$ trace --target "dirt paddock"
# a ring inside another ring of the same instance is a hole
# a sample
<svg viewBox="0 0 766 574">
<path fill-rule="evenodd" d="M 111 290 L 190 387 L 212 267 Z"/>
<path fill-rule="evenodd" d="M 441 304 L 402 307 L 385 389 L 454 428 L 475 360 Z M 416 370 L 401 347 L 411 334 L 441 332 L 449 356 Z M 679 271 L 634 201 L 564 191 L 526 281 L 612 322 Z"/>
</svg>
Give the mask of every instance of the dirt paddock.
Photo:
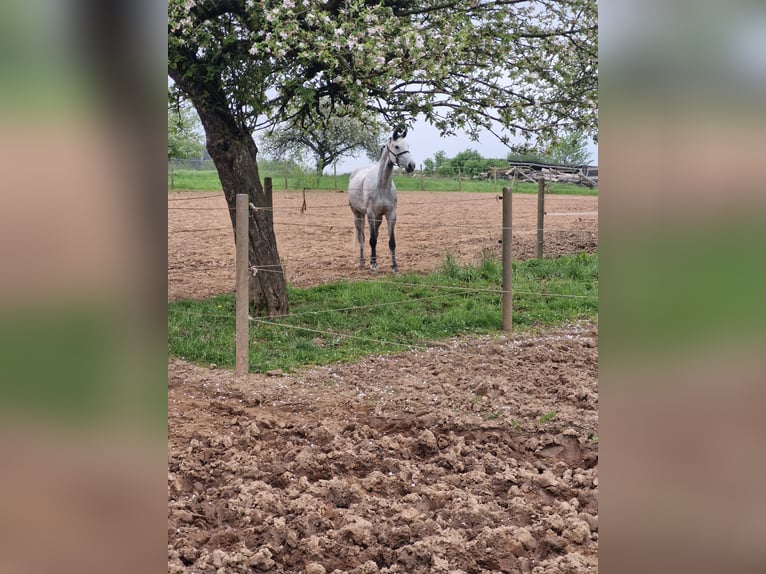
<svg viewBox="0 0 766 574">
<path fill-rule="evenodd" d="M 277 573 L 581 573 L 598 571 L 598 333 L 596 325 L 581 324 L 531 335 L 468 337 L 435 344 L 425 349 L 272 376 L 253 374 L 239 379 L 227 370 L 170 359 L 168 366 L 168 571 L 172 573 L 272 572 Z M 486 251 L 500 251 L 501 204 L 490 194 L 400 192 L 397 258 L 401 271 L 426 272 L 438 266 L 449 251 L 461 262 L 477 261 Z M 369 272 L 358 270 L 352 243 L 352 219 L 344 193 L 308 192 L 303 215 L 301 192 L 274 193 L 276 237 L 289 282 L 299 286 L 366 277 Z M 232 233 L 221 193 L 169 193 L 168 254 L 168 299 L 203 297 L 231 291 L 234 280 Z M 547 196 L 546 256 L 597 250 L 597 197 Z M 514 196 L 514 259 L 535 255 L 536 204 L 534 196 Z M 390 273 L 388 248 L 379 249 L 381 273 Z"/>
</svg>

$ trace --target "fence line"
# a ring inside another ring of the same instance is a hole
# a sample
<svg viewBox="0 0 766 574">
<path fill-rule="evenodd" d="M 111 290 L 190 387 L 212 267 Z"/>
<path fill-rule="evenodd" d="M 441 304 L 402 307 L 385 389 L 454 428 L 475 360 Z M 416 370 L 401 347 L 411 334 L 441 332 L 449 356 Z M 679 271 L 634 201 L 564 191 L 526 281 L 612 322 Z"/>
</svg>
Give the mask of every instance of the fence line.
<svg viewBox="0 0 766 574">
<path fill-rule="evenodd" d="M 481 197 L 466 199 L 459 199 L 443 201 L 407 202 L 405 207 L 411 206 L 432 205 L 444 205 L 450 203 L 461 203 L 491 200 L 498 201 L 494 195 L 491 197 Z M 285 206 L 276 208 L 272 207 L 262 206 L 252 208 L 253 210 L 283 212 L 281 211 L 300 210 L 301 208 Z M 324 210 L 325 209 L 335 209 L 348 211 L 348 203 L 333 205 L 324 205 L 314 206 L 306 209 Z M 218 198 L 219 194 L 201 197 L 179 198 L 169 198 L 168 202 L 183 201 L 192 201 L 196 200 Z M 171 206 L 167 209 L 180 210 L 201 210 L 224 209 L 228 206 L 217 206 L 208 208 L 180 207 Z M 307 211 L 303 209 L 301 212 Z"/>
<path fill-rule="evenodd" d="M 491 192 L 461 192 L 468 193 L 478 196 L 470 198 L 411 202 L 407 202 L 403 206 L 422 205 L 444 205 L 450 203 L 461 203 L 483 201 L 493 200 L 499 203 L 502 201 L 500 194 L 495 194 Z M 523 194 L 519 193 L 514 193 L 514 201 L 519 200 L 532 200 L 537 201 L 537 196 L 533 194 L 527 193 Z M 426 193 L 430 194 L 443 193 L 462 193 L 451 191 L 431 191 L 423 192 L 415 190 L 397 190 L 399 195 L 412 191 L 419 193 Z M 570 198 L 570 195 L 546 195 L 546 201 L 553 200 L 566 200 Z M 344 207 L 348 207 L 347 203 L 329 206 L 316 206 L 310 209 L 324 209 Z M 295 192 L 300 194 L 300 189 Z M 258 208 L 261 209 L 270 209 L 268 208 Z M 281 211 L 282 208 L 276 208 Z"/>
<path fill-rule="evenodd" d="M 408 343 L 408 344 L 377 339 L 366 337 L 316 329 L 282 323 L 278 323 L 250 317 L 250 321 L 263 324 L 281 327 L 285 327 L 315 333 L 359 340 L 403 347 L 408 348 L 413 348 L 421 350 L 425 350 L 429 347 L 426 347 L 412 343 Z"/>
<path fill-rule="evenodd" d="M 176 207 L 170 206 L 166 209 L 171 210 L 176 210 L 180 211 L 184 210 L 193 211 L 203 211 L 210 212 L 216 210 L 222 210 L 226 209 L 227 210 L 234 211 L 234 208 L 230 208 L 227 206 L 205 207 Z"/>
<path fill-rule="evenodd" d="M 384 284 L 407 286 L 419 286 L 437 289 L 441 289 L 460 290 L 466 293 L 483 293 L 502 294 L 507 292 L 502 289 L 491 289 L 467 288 L 456 286 L 448 286 L 419 283 L 408 283 L 392 281 L 376 280 L 373 282 Z M 536 295 L 548 297 L 579 298 L 599 298 L 596 296 L 540 293 L 523 291 L 514 291 L 514 294 L 519 293 L 529 295 Z"/>
<path fill-rule="evenodd" d="M 515 234 L 519 234 L 527 232 L 536 232 L 541 229 L 546 233 L 560 233 L 564 232 L 575 233 L 597 233 L 596 231 L 580 229 L 548 229 L 536 227 L 532 227 L 519 229 L 515 227 L 506 228 L 501 226 L 489 224 L 461 224 L 431 223 L 429 229 L 442 228 L 494 229 L 499 230 L 511 229 Z M 275 220 L 273 225 L 279 225 L 295 227 L 341 227 L 351 231 L 355 228 L 346 222 L 339 223 L 335 220 L 328 220 L 328 222 L 316 221 L 304 223 L 290 222 Z M 396 221 L 397 227 L 402 226 L 415 226 L 422 227 L 424 222 L 404 222 Z M 199 231 L 222 230 L 231 229 L 231 227 L 222 228 L 200 228 Z M 178 232 L 192 232 L 196 229 L 188 228 L 190 229 L 178 230 L 169 229 L 169 231 Z"/>
<path fill-rule="evenodd" d="M 507 292 L 501 288 L 495 289 L 468 288 L 464 287 L 421 283 L 409 283 L 379 280 L 373 280 L 369 282 L 401 286 L 458 291 L 462 294 L 476 294 L 485 293 L 502 295 Z M 406 299 L 400 301 L 345 308 L 331 309 L 321 311 L 282 315 L 276 316 L 285 318 L 307 314 L 317 314 L 327 312 L 342 311 L 356 309 L 373 308 L 379 306 L 386 306 L 394 304 L 403 304 L 414 300 Z M 514 294 L 559 298 L 599 299 L 597 295 L 577 295 L 554 293 L 526 291 L 514 291 Z M 281 269 L 268 269 L 278 265 L 271 266 L 250 266 L 250 271 L 283 274 L 289 273 Z M 417 301 L 446 297 L 446 295 L 435 295 L 430 297 L 418 298 Z M 222 265 L 212 265 L 203 267 L 209 269 L 221 269 Z"/>
<path fill-rule="evenodd" d="M 296 313 L 290 313 L 273 317 L 274 318 L 283 318 L 304 316 L 357 310 L 371 309 L 395 305 L 399 305 L 427 300 L 438 299 L 449 296 L 446 294 L 436 295 L 426 297 L 406 299 L 388 302 L 354 306 L 339 308 L 335 308 L 318 311 L 311 311 Z"/>
<path fill-rule="evenodd" d="M 191 229 L 168 229 L 173 233 L 191 233 L 198 232 L 221 231 L 232 231 L 232 226 L 226 227 L 209 228 Z"/>
<path fill-rule="evenodd" d="M 281 327 L 303 331 L 370 342 L 424 350 L 428 348 L 414 343 L 402 343 L 348 334 L 279 322 L 248 316 L 248 322 Z M 273 319 L 300 317 L 325 313 L 336 313 L 344 311 L 354 311 L 366 309 L 373 309 L 386 306 L 416 303 L 428 299 L 439 299 L 448 295 L 435 295 L 427 298 L 408 299 L 348 307 L 343 307 L 318 311 L 309 311 L 302 313 L 289 313 L 285 315 L 276 315 Z M 565 297 L 583 299 L 597 299 L 597 296 L 585 295 L 574 295 L 543 293 L 536 293 L 532 291 L 515 291 L 514 294 L 525 295 L 536 295 L 544 297 Z M 230 314 L 206 313 L 188 308 L 185 312 L 200 317 L 210 317 L 215 319 L 236 320 L 235 316 Z M 506 293 L 501 289 L 461 289 L 467 294 L 472 291 L 499 294 Z M 429 285 L 415 284 L 419 286 L 426 286 L 439 289 L 448 287 L 441 285 Z"/>
<path fill-rule="evenodd" d="M 546 217 L 551 216 L 596 216 L 600 213 L 597 211 L 593 211 L 589 212 L 546 212 L 545 215 Z"/>
<path fill-rule="evenodd" d="M 427 351 L 430 347 L 414 343 L 403 343 L 350 334 L 307 327 L 299 325 L 294 325 L 287 323 L 277 322 L 248 316 L 248 322 L 278 327 L 298 330 L 338 338 L 352 339 L 361 341 L 412 349 Z M 327 310 L 314 312 L 298 313 L 278 316 L 274 318 L 287 318 L 326 312 L 339 312 L 339 311 L 379 307 L 385 305 L 402 304 L 402 301 L 388 303 Z M 198 312 L 193 310 L 185 310 L 200 316 L 206 316 L 221 319 L 236 320 L 236 317 L 229 315 L 222 315 Z M 250 341 L 248 336 L 245 348 L 248 353 Z M 517 291 L 516 294 L 536 294 L 531 292 L 521 292 Z M 420 301 L 424 299 L 411 299 L 403 302 Z M 573 297 L 586 297 L 584 296 L 570 296 Z M 436 298 L 441 296 L 435 296 L 430 298 Z"/>
<path fill-rule="evenodd" d="M 216 198 L 222 196 L 223 194 L 222 190 L 214 193 L 212 192 L 179 192 L 182 193 L 211 193 L 211 195 L 196 195 L 188 197 L 168 197 L 168 202 L 189 201 L 193 201 L 207 199 Z"/>
<path fill-rule="evenodd" d="M 503 295 L 503 329 L 510 330 L 510 315 L 512 307 L 513 283 L 507 276 L 511 268 L 510 255 L 511 239 L 514 234 L 534 233 L 538 234 L 538 258 L 542 258 L 543 216 L 548 214 L 544 212 L 541 195 L 544 197 L 543 183 L 540 179 L 537 198 L 527 197 L 538 201 L 538 224 L 536 228 L 514 229 L 510 222 L 512 189 L 503 187 L 503 196 L 498 195 L 443 201 L 414 202 L 408 205 L 440 205 L 503 199 L 503 223 L 500 228 L 504 238 L 504 265 L 503 288 L 479 288 L 379 280 L 373 280 L 372 283 L 395 285 L 399 287 L 413 287 L 448 292 L 440 294 L 379 303 L 280 315 L 271 319 L 285 318 L 368 309 L 411 303 L 448 297 L 450 293 L 460 296 L 481 293 Z M 353 339 L 408 348 L 423 349 L 427 347 L 341 333 L 252 317 L 248 316 L 247 273 L 267 272 L 286 274 L 280 264 L 257 266 L 249 266 L 246 249 L 238 249 L 237 259 L 238 283 L 236 296 L 237 374 L 247 372 L 247 359 L 250 343 L 246 325 L 250 322 L 293 329 L 341 338 Z M 247 245 L 247 220 L 249 211 L 276 211 L 271 206 L 259 208 L 247 203 L 248 196 L 240 193 L 237 197 L 238 235 L 237 245 Z M 517 296 L 533 296 L 549 298 L 598 299 L 598 295 L 578 295 L 529 291 L 515 291 Z M 448 224 L 437 222 L 430 226 L 441 228 L 497 229 L 497 225 L 483 224 Z M 230 230 L 229 226 L 213 228 L 170 230 L 174 233 L 188 233 Z M 321 221 L 313 220 L 306 223 L 283 222 L 275 221 L 275 225 L 302 227 L 322 225 Z M 594 235 L 592 230 L 548 229 L 547 233 L 586 233 Z M 555 216 L 599 215 L 597 212 L 556 212 Z M 217 198 L 219 193 L 212 195 L 170 199 L 170 201 Z M 171 206 L 167 209 L 208 211 L 212 208 L 178 207 Z M 231 316 L 195 312 L 197 316 L 210 316 L 231 320 Z M 326 226 L 353 229 L 350 225 L 338 225 L 338 221 L 334 219 Z M 317 209 L 345 209 L 345 205 L 317 206 Z M 402 224 L 423 226 L 423 222 L 405 222 Z M 305 206 L 305 192 L 304 188 L 304 206 L 299 210 L 303 213 Z M 269 188 L 271 181 L 266 181 Z"/>
<path fill-rule="evenodd" d="M 526 176 L 525 181 L 530 181 L 540 172 L 533 169 L 538 168 L 555 171 L 559 166 L 529 162 L 516 162 L 511 166 L 505 161 L 495 165 L 488 165 L 483 168 L 469 168 L 457 166 L 441 166 L 437 169 L 427 169 L 423 167 L 407 177 L 418 181 L 424 179 L 451 182 L 457 184 L 474 181 L 481 181 L 505 185 L 515 177 Z M 259 158 L 258 162 L 261 175 L 269 173 L 272 178 L 283 182 L 287 179 L 311 182 L 316 181 L 317 177 L 314 169 L 288 160 Z M 198 158 L 168 158 L 167 175 L 171 176 L 171 171 L 182 172 L 217 172 L 214 161 L 208 157 Z M 335 175 L 340 178 L 351 174 L 323 174 L 322 178 L 329 179 Z M 580 173 L 589 173 L 588 170 L 597 170 L 597 166 L 585 166 Z M 570 174 L 575 173 L 579 167 L 574 169 L 565 167 L 564 171 Z M 574 185 L 578 185 L 574 182 L 563 181 Z M 527 172 L 532 171 L 531 177 Z"/>
<path fill-rule="evenodd" d="M 415 343 L 403 343 L 333 331 L 308 327 L 248 316 L 248 322 L 283 328 L 293 329 L 338 338 L 352 339 L 362 341 L 411 349 L 426 351 L 430 347 Z M 318 314 L 379 307 L 386 305 L 402 304 L 404 303 L 422 301 L 423 298 L 344 308 L 338 308 L 312 312 L 298 313 L 277 316 L 273 318 L 287 318 Z M 201 312 L 188 309 L 187 313 L 202 317 L 212 317 L 217 319 L 236 320 L 236 317 L 230 314 L 218 314 Z M 588 298 L 598 298 L 596 297 L 556 294 L 548 294 L 520 291 L 516 291 L 515 294 L 530 295 Z M 248 336 L 245 349 L 249 352 L 250 341 Z M 488 292 L 504 292 L 501 290 L 476 290 Z M 441 295 L 427 298 L 431 299 L 447 296 Z M 434 286 L 440 288 L 445 286 Z"/>
<path fill-rule="evenodd" d="M 294 227 L 333 227 L 342 228 L 348 231 L 353 231 L 354 227 L 344 222 L 339 224 L 338 222 L 328 223 L 304 223 L 286 222 L 275 220 L 273 225 L 278 226 L 278 225 Z M 430 224 L 430 229 L 445 228 L 454 228 L 483 229 L 504 230 L 504 227 L 490 224 L 435 224 Z M 597 231 L 581 229 L 547 229 L 543 228 L 543 233 L 585 233 L 596 234 Z M 215 228 L 185 229 L 178 230 L 170 229 L 168 230 L 174 233 L 189 233 L 197 231 L 217 231 L 232 230 L 231 226 Z M 529 233 L 537 233 L 540 228 L 522 228 L 510 227 L 515 235 L 521 235 Z M 402 226 L 417 226 L 422 227 L 422 222 L 396 222 L 397 227 Z"/>
<path fill-rule="evenodd" d="M 507 292 L 501 288 L 471 288 L 456 286 L 430 284 L 426 283 L 410 283 L 380 280 L 373 280 L 369 283 L 376 283 L 396 286 L 413 287 L 420 287 L 437 290 L 459 291 L 459 294 L 479 294 L 483 293 L 501 295 Z M 370 308 L 395 304 L 404 304 L 409 302 L 427 300 L 445 297 L 448 295 L 434 295 L 427 297 L 423 297 L 415 299 L 407 299 L 391 302 L 344 308 L 339 308 L 301 313 L 281 315 L 275 316 L 282 318 L 321 313 Z M 598 295 L 578 295 L 528 291 L 518 291 L 514 290 L 514 294 L 520 294 L 534 296 L 560 298 L 598 299 Z M 285 273 L 285 271 L 279 270 L 254 268 L 260 272 Z M 211 266 L 211 268 L 221 268 L 217 266 Z"/>
<path fill-rule="evenodd" d="M 405 194 L 410 192 L 435 194 L 439 193 L 446 194 L 463 193 L 475 195 L 475 197 L 459 199 L 427 201 L 409 202 L 406 205 L 421 205 L 468 202 L 490 200 L 500 200 L 497 193 L 488 191 L 466 192 L 462 192 L 447 190 L 436 190 L 424 192 L 419 190 L 398 190 L 398 193 Z M 169 197 L 168 202 L 185 201 L 193 201 L 220 197 L 224 194 L 222 190 L 191 190 L 187 191 L 179 191 L 174 193 L 194 194 L 201 193 L 208 193 L 211 195 L 194 195 L 190 197 Z M 536 195 L 529 193 L 515 193 L 516 199 L 523 200 L 532 199 L 536 199 Z M 570 198 L 570 194 L 559 194 L 553 195 L 547 194 L 546 198 L 556 200 Z M 339 207 L 347 207 L 346 203 L 335 206 L 316 206 L 312 209 L 325 209 Z M 336 193 L 338 191 L 318 189 L 315 190 L 307 189 L 304 191 L 311 191 L 321 193 Z M 292 189 L 287 190 L 277 190 L 281 193 L 300 193 L 304 190 Z"/>
</svg>

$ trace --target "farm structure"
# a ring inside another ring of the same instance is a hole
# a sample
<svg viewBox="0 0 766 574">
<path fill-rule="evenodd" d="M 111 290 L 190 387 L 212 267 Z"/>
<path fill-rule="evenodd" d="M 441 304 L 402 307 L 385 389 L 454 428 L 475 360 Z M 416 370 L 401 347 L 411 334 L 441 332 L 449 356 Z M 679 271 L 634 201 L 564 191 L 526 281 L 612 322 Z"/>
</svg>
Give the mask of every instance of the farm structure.
<svg viewBox="0 0 766 574">
<path fill-rule="evenodd" d="M 523 573 L 596 572 L 598 565 L 598 330 L 595 324 L 578 324 L 536 334 L 470 337 L 405 352 L 292 372 L 234 377 L 231 371 L 171 358 L 168 365 L 168 570 L 173 573 L 212 572 L 416 573 L 462 571 L 468 573 L 513 572 Z M 448 251 L 460 262 L 475 262 L 487 251 L 500 253 L 501 204 L 493 194 L 400 192 L 397 257 L 401 271 L 429 272 L 439 266 Z M 369 270 L 359 270 L 346 195 L 308 191 L 304 213 L 302 192 L 274 192 L 274 223 L 288 281 L 297 287 L 369 278 Z M 169 193 L 168 299 L 199 298 L 232 291 L 234 283 L 234 241 L 222 193 Z M 597 196 L 548 196 L 547 256 L 598 250 Z M 514 260 L 535 257 L 536 197 L 514 195 Z M 431 215 L 438 206 L 439 222 Z"/>
<path fill-rule="evenodd" d="M 571 166 L 519 161 L 509 161 L 509 168 L 492 168 L 480 176 L 485 179 L 494 179 L 510 180 L 516 177 L 519 181 L 535 183 L 542 177 L 546 182 L 555 183 L 568 183 L 593 188 L 598 187 L 598 166 Z"/>
</svg>

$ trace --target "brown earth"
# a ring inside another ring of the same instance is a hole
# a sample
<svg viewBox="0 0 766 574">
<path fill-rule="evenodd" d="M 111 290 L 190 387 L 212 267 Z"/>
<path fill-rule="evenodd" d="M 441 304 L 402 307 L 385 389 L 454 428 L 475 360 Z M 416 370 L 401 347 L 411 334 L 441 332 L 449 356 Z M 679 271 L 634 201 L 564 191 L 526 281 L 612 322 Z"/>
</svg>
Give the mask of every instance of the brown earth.
<svg viewBox="0 0 766 574">
<path fill-rule="evenodd" d="M 274 572 L 279 573 L 581 573 L 598 571 L 598 382 L 598 333 L 595 325 L 583 324 L 532 335 L 460 338 L 425 349 L 283 374 L 235 377 L 231 371 L 169 360 L 168 571 L 174 573 Z M 401 270 L 425 272 L 439 265 L 448 250 L 462 261 L 476 260 L 484 250 L 499 249 L 501 205 L 492 197 L 469 194 L 422 194 L 400 193 L 397 257 Z M 308 212 L 300 215 L 301 193 L 275 193 L 277 237 L 290 282 L 301 286 L 368 274 L 355 268 L 350 214 L 343 195 L 326 192 L 307 193 Z M 198 297 L 229 291 L 233 281 L 231 234 L 221 196 L 171 193 L 169 206 L 202 208 L 169 211 L 169 298 Z M 549 197 L 546 244 L 546 254 L 592 251 L 597 247 L 597 218 L 583 213 L 597 211 L 597 197 Z M 514 256 L 521 259 L 534 254 L 535 201 L 514 196 Z M 439 221 L 431 223 L 427 215 L 437 205 Z M 381 254 L 381 267 L 388 264 L 387 248 Z M 196 233 L 183 229 L 225 228 Z M 566 210 L 584 215 L 552 215 Z"/>
<path fill-rule="evenodd" d="M 442 264 L 446 253 L 451 253 L 459 262 L 475 262 L 487 251 L 500 253 L 502 233 L 502 204 L 494 194 L 447 192 L 399 192 L 396 233 L 398 266 L 401 272 L 428 272 Z M 289 283 L 295 286 L 307 286 L 341 280 L 369 277 L 369 270 L 358 270 L 358 253 L 353 246 L 354 229 L 352 216 L 345 193 L 322 191 L 306 192 L 306 211 L 301 214 L 302 192 L 278 191 L 274 193 L 274 217 L 278 248 Z M 199 298 L 232 291 L 235 281 L 233 233 L 222 192 L 178 192 L 168 194 L 168 299 Z M 596 250 L 598 241 L 598 198 L 593 196 L 550 196 L 546 196 L 545 256 Z M 513 259 L 526 259 L 535 256 L 537 216 L 537 199 L 535 195 L 515 194 L 513 204 Z M 390 273 L 390 256 L 386 240 L 379 241 L 379 273 Z M 365 256 L 369 259 L 369 249 L 366 245 Z"/>
</svg>

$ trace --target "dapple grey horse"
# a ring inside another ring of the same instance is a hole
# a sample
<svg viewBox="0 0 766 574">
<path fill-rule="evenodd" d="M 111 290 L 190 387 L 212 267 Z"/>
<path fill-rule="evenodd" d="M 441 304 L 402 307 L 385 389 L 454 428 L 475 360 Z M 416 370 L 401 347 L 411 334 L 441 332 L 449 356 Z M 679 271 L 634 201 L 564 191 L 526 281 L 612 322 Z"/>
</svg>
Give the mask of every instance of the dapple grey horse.
<svg viewBox="0 0 766 574">
<path fill-rule="evenodd" d="M 410 173 L 416 168 L 411 156 L 408 144 L 405 139 L 407 130 L 400 134 L 395 131 L 382 150 L 379 163 L 357 169 L 351 174 L 348 187 L 349 203 L 354 216 L 356 235 L 359 245 L 359 256 L 360 268 L 364 268 L 364 223 L 366 218 L 369 224 L 371 253 L 370 258 L 370 270 L 377 271 L 376 248 L 379 228 L 384 214 L 387 222 L 392 270 L 396 273 L 398 269 L 395 256 L 395 239 L 394 230 L 396 222 L 397 193 L 392 178 L 394 166 L 398 166 Z"/>
</svg>

